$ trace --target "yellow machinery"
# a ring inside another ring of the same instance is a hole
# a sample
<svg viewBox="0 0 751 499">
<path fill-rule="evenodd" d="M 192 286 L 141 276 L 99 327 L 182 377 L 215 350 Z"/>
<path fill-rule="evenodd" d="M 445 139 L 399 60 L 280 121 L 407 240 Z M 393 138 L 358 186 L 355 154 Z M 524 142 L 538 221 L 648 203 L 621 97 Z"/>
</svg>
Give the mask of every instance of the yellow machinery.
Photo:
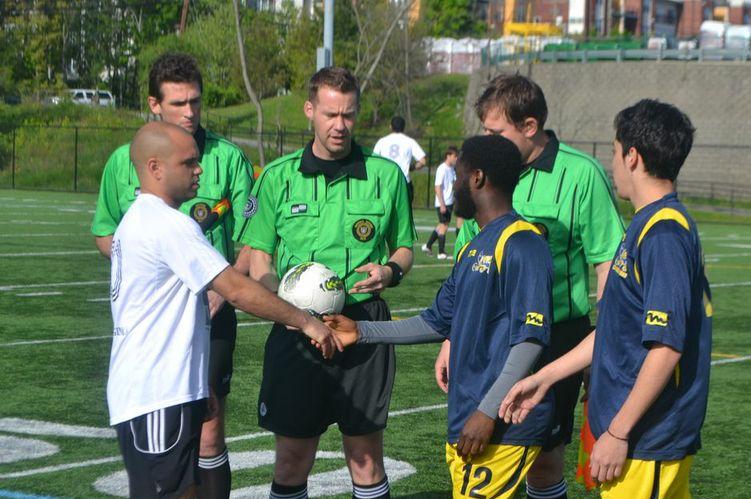
<svg viewBox="0 0 751 499">
<path fill-rule="evenodd" d="M 503 32 L 504 36 L 515 35 L 524 37 L 531 36 L 550 36 L 561 35 L 563 32 L 559 26 L 551 23 L 537 23 L 531 22 L 532 18 L 532 0 L 526 0 L 525 13 L 525 22 L 516 22 L 514 18 L 517 9 L 516 0 L 505 0 L 504 11 Z"/>
</svg>

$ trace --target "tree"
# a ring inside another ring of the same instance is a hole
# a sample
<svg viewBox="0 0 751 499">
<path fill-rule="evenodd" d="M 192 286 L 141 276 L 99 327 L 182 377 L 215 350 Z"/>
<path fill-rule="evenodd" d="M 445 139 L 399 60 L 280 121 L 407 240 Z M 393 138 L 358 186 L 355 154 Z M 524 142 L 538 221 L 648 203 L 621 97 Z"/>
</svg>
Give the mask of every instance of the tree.
<svg viewBox="0 0 751 499">
<path fill-rule="evenodd" d="M 238 5 L 238 0 L 232 0 L 235 20 L 235 26 L 240 60 L 245 88 L 256 109 L 257 121 L 257 128 L 256 126 L 260 166 L 265 167 L 265 154 L 263 140 L 263 110 L 257 95 L 251 84 L 248 74 L 247 65 L 245 57 L 245 46 L 243 38 L 243 33 L 241 20 Z"/>
<path fill-rule="evenodd" d="M 485 29 L 482 24 L 474 20 L 472 14 L 472 8 L 473 4 L 472 0 L 426 0 L 425 5 L 425 20 L 432 28 L 430 34 L 435 37 L 442 37 L 457 38 L 478 35 L 484 32 Z"/>
</svg>

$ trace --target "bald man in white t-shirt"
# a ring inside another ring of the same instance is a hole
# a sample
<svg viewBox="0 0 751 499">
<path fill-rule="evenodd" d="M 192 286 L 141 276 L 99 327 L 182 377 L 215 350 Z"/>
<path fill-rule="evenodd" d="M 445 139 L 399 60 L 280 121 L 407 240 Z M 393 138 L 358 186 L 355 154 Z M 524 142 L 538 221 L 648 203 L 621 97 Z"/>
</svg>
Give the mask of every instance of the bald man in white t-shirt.
<svg viewBox="0 0 751 499">
<path fill-rule="evenodd" d="M 415 140 L 403 133 L 405 128 L 405 119 L 399 116 L 395 116 L 391 121 L 391 127 L 392 133 L 378 140 L 374 148 L 374 152 L 379 155 L 390 159 L 398 164 L 404 174 L 408 184 L 408 194 L 411 206 L 414 198 L 414 190 L 410 175 L 411 166 L 414 160 L 414 170 L 422 169 L 426 163 L 426 156 L 424 151 Z"/>
<path fill-rule="evenodd" d="M 176 125 L 153 121 L 140 129 L 131 144 L 130 155 L 140 181 L 141 193 L 123 218 L 113 237 L 110 299 L 114 326 L 107 391 L 111 425 L 115 426 L 129 479 L 130 497 L 139 499 L 161 497 L 194 498 L 199 483 L 198 460 L 201 425 L 207 413 L 209 341 L 210 322 L 206 290 L 214 290 L 236 307 L 249 313 L 298 328 L 318 345 L 327 358 L 339 347 L 327 327 L 307 313 L 283 301 L 259 284 L 236 271 L 208 241 L 195 221 L 176 209 L 184 202 L 195 196 L 201 171 L 198 148 L 191 134 Z"/>
</svg>

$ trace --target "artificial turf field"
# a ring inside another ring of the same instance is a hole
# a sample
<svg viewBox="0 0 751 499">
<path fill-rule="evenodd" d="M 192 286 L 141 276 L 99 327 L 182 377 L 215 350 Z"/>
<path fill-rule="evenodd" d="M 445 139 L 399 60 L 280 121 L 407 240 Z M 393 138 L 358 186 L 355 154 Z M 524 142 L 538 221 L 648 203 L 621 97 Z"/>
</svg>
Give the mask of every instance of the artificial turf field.
<svg viewBox="0 0 751 499">
<path fill-rule="evenodd" d="M 108 297 L 109 262 L 97 254 L 88 230 L 95 203 L 95 195 L 0 190 L 0 343 L 0 498 L 60 497 L 77 498 L 126 496 L 126 483 L 116 441 L 109 429 L 105 393 L 111 325 Z M 700 223 L 714 307 L 713 369 L 708 413 L 703 432 L 703 448 L 693 463 L 692 490 L 694 497 L 718 498 L 747 497 L 748 448 L 751 443 L 751 334 L 748 327 L 751 317 L 751 225 Z M 439 345 L 398 347 L 397 374 L 391 405 L 392 414 L 385 435 L 385 452 L 394 497 L 449 498 L 450 483 L 443 458 L 446 417 L 445 396 L 433 382 L 433 364 Z M 233 472 L 233 497 L 267 497 L 273 462 L 273 438 L 257 426 L 256 403 L 260 379 L 263 345 L 269 326 L 241 313 L 232 390 L 228 403 L 228 436 Z M 427 257 L 417 250 L 414 267 L 401 286 L 384 294 L 397 318 L 411 316 L 429 304 L 452 264 Z M 321 451 L 309 483 L 311 496 L 352 497 L 336 428 L 331 428 L 321 441 Z M 572 482 L 576 445 L 568 448 L 569 497 L 596 497 Z M 435 221 L 434 210 L 414 213 L 422 243 Z"/>
</svg>

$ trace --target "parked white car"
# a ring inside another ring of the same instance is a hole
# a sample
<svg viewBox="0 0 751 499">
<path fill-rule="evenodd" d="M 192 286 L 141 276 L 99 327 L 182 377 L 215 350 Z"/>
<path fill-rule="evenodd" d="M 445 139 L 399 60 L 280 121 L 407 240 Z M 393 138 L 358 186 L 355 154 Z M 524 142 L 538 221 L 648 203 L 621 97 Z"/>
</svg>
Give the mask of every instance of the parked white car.
<svg viewBox="0 0 751 499">
<path fill-rule="evenodd" d="M 73 103 L 77 104 L 107 107 L 115 107 L 115 99 L 110 91 L 91 89 L 70 89 L 66 91 L 65 98 L 69 98 Z M 51 104 L 58 104 L 63 100 L 58 95 L 50 99 Z"/>
</svg>

